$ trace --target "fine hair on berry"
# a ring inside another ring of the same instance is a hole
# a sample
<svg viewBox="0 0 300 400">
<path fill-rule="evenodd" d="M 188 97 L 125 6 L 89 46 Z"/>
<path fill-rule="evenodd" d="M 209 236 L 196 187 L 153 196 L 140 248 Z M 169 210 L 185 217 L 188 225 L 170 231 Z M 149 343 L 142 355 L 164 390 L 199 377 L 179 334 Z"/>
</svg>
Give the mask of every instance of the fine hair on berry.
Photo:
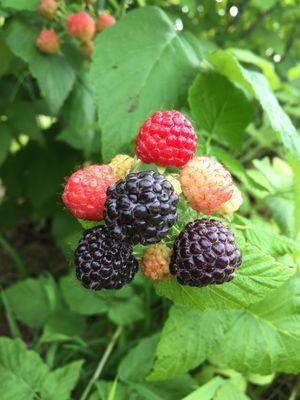
<svg viewBox="0 0 300 400">
<path fill-rule="evenodd" d="M 131 282 L 138 269 L 138 262 L 133 255 L 131 246 L 118 240 L 112 236 L 108 229 L 104 226 L 99 226 L 85 231 L 79 243 L 75 253 L 76 276 L 86 288 L 94 290 L 109 289 L 118 289 Z"/>
<path fill-rule="evenodd" d="M 107 194 L 108 197 L 105 206 L 105 220 L 108 227 L 116 237 L 129 243 L 134 244 L 152 244 L 161 241 L 167 234 L 170 228 L 177 221 L 177 204 L 179 199 L 171 183 L 161 174 L 150 170 L 150 171 L 131 173 L 124 179 L 109 187 Z"/>
<path fill-rule="evenodd" d="M 183 229 L 174 243 L 170 266 L 170 273 L 175 276 L 180 284 L 185 285 L 200 287 L 212 284 L 220 284 L 228 282 L 234 278 L 236 268 L 241 265 L 242 260 L 240 252 L 236 245 L 233 232 L 220 221 L 212 219 L 201 219 L 190 223 Z"/>
</svg>

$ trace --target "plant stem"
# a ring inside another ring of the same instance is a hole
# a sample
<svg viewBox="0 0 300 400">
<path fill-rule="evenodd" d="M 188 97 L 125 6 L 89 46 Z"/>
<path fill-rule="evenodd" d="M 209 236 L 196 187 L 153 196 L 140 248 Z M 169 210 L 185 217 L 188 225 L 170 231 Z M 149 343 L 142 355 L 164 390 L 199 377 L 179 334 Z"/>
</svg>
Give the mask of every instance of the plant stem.
<svg viewBox="0 0 300 400">
<path fill-rule="evenodd" d="M 14 262 L 19 272 L 20 277 L 23 278 L 27 276 L 27 274 L 25 266 L 21 258 L 16 251 L 2 235 L 0 235 L 0 244 L 3 248 L 10 256 Z"/>
<path fill-rule="evenodd" d="M 94 384 L 99 378 L 104 367 L 113 349 L 116 342 L 122 331 L 122 327 L 119 327 L 114 334 L 98 364 L 98 365 L 93 375 L 87 385 L 81 397 L 80 396 L 80 400 L 86 400 Z"/>
</svg>

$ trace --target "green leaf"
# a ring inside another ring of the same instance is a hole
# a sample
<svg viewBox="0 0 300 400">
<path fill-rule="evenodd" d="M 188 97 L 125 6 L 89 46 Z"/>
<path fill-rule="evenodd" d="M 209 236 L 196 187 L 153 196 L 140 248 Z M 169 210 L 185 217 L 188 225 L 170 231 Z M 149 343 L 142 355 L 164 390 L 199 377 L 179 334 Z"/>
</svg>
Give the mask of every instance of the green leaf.
<svg viewBox="0 0 300 400">
<path fill-rule="evenodd" d="M 4 162 L 8 154 L 10 148 L 12 137 L 10 130 L 6 123 L 1 123 L 0 121 L 0 165 Z"/>
<path fill-rule="evenodd" d="M 2 38 L 1 36 L 0 39 L 0 55 L 1 59 L 0 70 L 0 77 L 2 77 L 7 71 L 9 67 L 13 57 L 11 52 L 10 50 Z"/>
<path fill-rule="evenodd" d="M 268 80 L 273 90 L 277 90 L 281 85 L 280 79 L 276 73 L 274 66 L 272 63 L 258 56 L 254 53 L 249 50 L 245 49 L 232 48 L 231 50 L 234 56 L 240 61 L 246 63 L 252 64 L 258 66 L 262 71 Z"/>
<path fill-rule="evenodd" d="M 299 208 L 300 200 L 300 161 L 293 158 L 294 157 L 289 157 L 289 163 L 292 169 L 294 174 L 295 188 L 295 195 L 294 193 L 295 199 L 295 203 L 296 207 L 294 207 L 294 228 L 293 230 L 295 234 L 295 236 L 298 240 L 300 237 L 300 206 Z"/>
<path fill-rule="evenodd" d="M 5 290 L 5 294 L 10 307 L 18 319 L 33 328 L 42 327 L 46 322 L 50 316 L 55 311 L 57 304 L 57 290 L 54 281 L 49 277 L 41 277 L 37 279 L 25 279 L 27 280 L 17 282 Z"/>
<path fill-rule="evenodd" d="M 216 400 L 222 400 L 226 399 L 235 400 L 250 400 L 250 398 L 246 395 L 229 380 L 230 381 L 225 382 L 217 391 L 213 399 Z"/>
<path fill-rule="evenodd" d="M 42 94 L 46 99 L 52 112 L 56 114 L 64 102 L 74 85 L 76 76 L 73 68 L 69 63 L 67 59 L 63 54 L 53 55 L 42 54 L 36 47 L 35 43 L 39 33 L 39 28 L 16 20 L 12 24 L 7 39 L 7 43 L 14 54 L 19 57 L 24 61 L 28 63 L 29 69 L 31 73 L 37 80 Z"/>
<path fill-rule="evenodd" d="M 221 316 L 217 315 L 215 319 L 210 316 L 215 315 L 214 311 L 208 311 L 202 314 L 197 310 L 189 310 L 180 306 L 173 306 L 170 311 L 169 316 L 164 326 L 156 352 L 156 360 L 153 368 L 153 372 L 149 375 L 148 379 L 152 381 L 169 379 L 182 374 L 196 367 L 206 359 L 209 346 L 213 346 L 218 338 L 222 333 L 224 329 L 222 315 L 226 316 L 229 311 L 222 311 Z"/>
<path fill-rule="evenodd" d="M 95 41 L 96 47 L 91 68 L 90 77 L 94 90 L 94 95 L 99 112 L 102 135 L 102 156 L 105 161 L 111 159 L 114 154 L 124 150 L 137 134 L 139 127 L 147 116 L 158 109 L 179 108 L 183 105 L 190 84 L 196 73 L 199 63 L 198 57 L 193 48 L 185 38 L 175 29 L 174 25 L 161 9 L 154 7 L 143 7 L 128 13 L 124 18 L 97 37 Z"/>
<path fill-rule="evenodd" d="M 4 7 L 13 9 L 18 10 L 36 11 L 39 3 L 39 0 L 1 0 L 1 5 Z"/>
<path fill-rule="evenodd" d="M 71 392 L 74 388 L 79 378 L 83 362 L 84 361 L 75 361 L 62 367 L 55 370 L 47 375 L 41 390 L 41 396 L 43 400 L 69 400 L 70 398 Z"/>
<path fill-rule="evenodd" d="M 252 119 L 253 111 L 252 105 L 245 95 L 242 90 L 237 87 L 223 76 L 215 73 L 201 73 L 195 80 L 189 92 L 189 102 L 193 116 L 197 123 L 200 129 L 204 129 L 213 135 L 216 135 L 227 142 L 230 146 L 236 150 L 241 150 L 244 138 L 244 132 L 246 127 Z"/>
<path fill-rule="evenodd" d="M 197 288 L 181 285 L 174 279 L 164 282 L 158 283 L 156 287 L 157 294 L 165 296 L 176 303 L 189 307 L 204 310 L 208 308 L 224 309 L 245 307 L 252 303 L 258 302 L 271 291 L 279 287 L 294 273 L 294 269 L 285 266 L 279 263 L 272 257 L 261 252 L 257 247 L 247 244 L 242 250 L 243 262 L 241 266 L 237 269 L 236 276 L 232 281 L 221 285 L 213 285 L 201 288 Z"/>
<path fill-rule="evenodd" d="M 184 398 L 183 400 L 197 400 L 201 399 L 202 400 L 209 400 L 213 399 L 215 394 L 220 387 L 224 385 L 224 379 L 223 379 L 219 377 L 215 377 L 205 384 Z"/>
<path fill-rule="evenodd" d="M 27 400 L 36 399 L 37 393 L 39 393 L 48 371 L 48 367 L 43 362 L 37 353 L 27 350 L 24 344 L 19 339 L 15 340 L 3 337 L 0 340 L 0 370 L 1 392 L 1 400 L 10 400 L 14 399 L 23 400 Z"/>
<path fill-rule="evenodd" d="M 140 341 L 139 344 L 129 351 L 127 355 L 122 360 L 118 368 L 118 373 L 121 380 L 128 381 L 136 382 L 143 381 L 144 379 L 149 373 L 152 367 L 154 361 L 155 351 L 158 341 L 158 337 L 159 336 L 155 335 L 148 338 L 145 338 Z"/>
<path fill-rule="evenodd" d="M 277 0 L 263 0 L 265 1 L 257 0 L 251 0 L 251 5 L 252 5 L 257 8 L 261 11 L 264 12 L 268 10 L 272 7 L 277 3 Z"/>
<path fill-rule="evenodd" d="M 67 310 L 61 309 L 51 316 L 45 325 L 43 333 L 41 340 L 44 342 L 60 342 L 78 338 L 83 334 L 86 326 L 84 317 L 80 315 L 71 312 Z"/>
<path fill-rule="evenodd" d="M 231 311 L 231 322 L 230 326 L 224 335 L 219 339 L 218 344 L 213 350 L 209 358 L 215 363 L 227 366 L 241 372 L 250 372 L 265 375 L 270 374 L 276 371 L 290 373 L 298 373 L 300 366 L 300 286 L 300 274 L 298 273 L 278 290 L 269 295 L 261 302 L 251 306 L 247 310 Z M 226 315 L 224 318 L 228 327 L 228 321 Z"/>
<path fill-rule="evenodd" d="M 283 286 L 266 297 L 260 302 L 240 310 L 209 310 L 203 313 L 177 306 L 172 307 L 168 319 L 165 324 L 156 353 L 156 359 L 153 372 L 150 376 L 150 380 L 161 380 L 176 376 L 195 368 L 207 359 L 221 368 L 229 368 L 244 373 L 251 373 L 267 375 L 277 372 L 298 373 L 300 366 L 300 274 L 299 272 Z"/>
<path fill-rule="evenodd" d="M 224 51 L 220 49 L 209 56 L 210 61 L 217 71 L 247 89 L 250 93 L 254 94 L 260 103 L 263 109 L 266 113 L 275 132 L 279 133 L 283 144 L 291 153 L 294 156 L 298 159 L 300 158 L 300 136 L 296 130 L 289 117 L 281 107 L 272 91 L 266 78 L 261 74 L 257 72 L 247 70 L 240 65 L 230 50 Z"/>
<path fill-rule="evenodd" d="M 275 257 L 278 256 L 282 256 L 286 254 L 292 254 L 296 253 L 300 251 L 300 246 L 297 242 L 292 239 L 278 233 L 271 225 L 260 218 L 256 218 L 248 219 L 238 216 L 237 220 L 243 222 L 245 229 L 243 231 L 247 240 L 252 244 L 259 247 L 261 249 L 266 253 L 271 255 Z"/>
<path fill-rule="evenodd" d="M 294 197 L 293 193 L 285 192 L 282 193 L 278 193 L 274 195 L 270 195 L 264 198 L 264 201 L 269 209 L 270 209 L 275 220 L 278 225 L 284 234 L 288 236 L 293 236 L 295 232 L 294 233 L 295 225 L 295 217 L 294 219 L 295 212 L 295 208 Z"/>
<path fill-rule="evenodd" d="M 93 153 L 100 153 L 100 145 L 99 134 L 96 130 L 96 108 L 92 96 L 91 89 L 86 81 L 85 76 L 82 76 L 76 85 L 66 105 L 64 116 L 66 128 L 59 134 L 58 139 L 67 143 L 76 149 L 84 151 L 87 156 Z"/>
<path fill-rule="evenodd" d="M 126 325 L 143 318 L 143 305 L 141 299 L 134 294 L 132 287 L 127 286 L 120 290 L 116 291 L 111 290 L 95 291 L 91 291 L 84 288 L 81 285 L 73 275 L 61 278 L 61 287 L 64 298 L 71 310 L 79 314 L 86 315 L 93 315 L 101 313 L 108 313 L 110 319 L 118 325 Z"/>
</svg>

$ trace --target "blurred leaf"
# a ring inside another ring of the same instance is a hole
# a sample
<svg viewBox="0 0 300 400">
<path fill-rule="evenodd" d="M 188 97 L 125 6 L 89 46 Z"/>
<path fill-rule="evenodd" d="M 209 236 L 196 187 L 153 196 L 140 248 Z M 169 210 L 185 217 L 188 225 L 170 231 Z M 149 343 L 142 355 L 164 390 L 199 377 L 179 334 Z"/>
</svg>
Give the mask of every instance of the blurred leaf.
<svg viewBox="0 0 300 400">
<path fill-rule="evenodd" d="M 74 70 L 64 55 L 60 54 L 56 55 L 46 55 L 37 50 L 35 43 L 39 33 L 39 28 L 33 25 L 31 25 L 15 20 L 12 24 L 7 39 L 7 43 L 14 54 L 19 57 L 24 61 L 28 63 L 29 69 L 31 73 L 37 80 L 42 94 L 46 99 L 52 112 L 56 114 L 59 110 L 74 85 L 76 76 Z"/>
<path fill-rule="evenodd" d="M 118 373 L 121 380 L 126 381 L 130 381 L 135 382 L 144 381 L 145 378 L 149 373 L 152 367 L 154 361 L 155 351 L 158 341 L 158 337 L 159 336 L 155 335 L 148 338 L 143 338 L 139 343 L 139 344 L 129 351 L 126 356 L 122 360 L 118 368 Z"/>
<path fill-rule="evenodd" d="M 288 71 L 288 79 L 291 81 L 295 80 L 300 78 L 300 64 L 298 65 L 297 65 L 293 67 L 291 67 Z"/>
<path fill-rule="evenodd" d="M 233 54 L 239 61 L 255 65 L 260 68 L 268 80 L 272 89 L 277 90 L 282 85 L 279 78 L 275 71 L 274 65 L 270 62 L 258 56 L 249 50 L 245 49 L 232 48 L 231 50 Z"/>
<path fill-rule="evenodd" d="M 208 382 L 204 385 L 193 392 L 184 398 L 183 400 L 200 400 L 198 399 L 205 400 L 209 400 L 214 399 L 214 396 L 219 388 L 224 385 L 224 379 L 223 379 L 219 377 L 215 377 Z"/>
<path fill-rule="evenodd" d="M 252 244 L 259 247 L 261 249 L 266 253 L 271 255 L 275 257 L 278 256 L 282 256 L 286 254 L 292 254 L 300 252 L 300 244 L 293 240 L 281 234 L 277 231 L 267 222 L 262 219 L 256 218 L 254 217 L 250 219 L 243 218 L 239 216 L 237 218 L 238 221 L 243 223 L 246 229 L 243 231 L 247 240 Z"/>
<path fill-rule="evenodd" d="M 295 230 L 295 211 L 294 194 L 291 192 L 286 192 L 282 193 L 278 193 L 273 195 L 269 195 L 263 199 L 268 208 L 270 209 L 275 220 L 284 234 L 288 236 L 293 236 L 295 233 L 294 228 Z"/>
<path fill-rule="evenodd" d="M 110 319 L 118 325 L 125 325 L 130 324 L 138 320 L 143 318 L 143 307 L 141 299 L 136 296 L 131 286 L 127 286 L 117 291 L 111 290 L 93 291 L 85 289 L 75 278 L 72 273 L 72 276 L 66 276 L 61 279 L 61 287 L 63 295 L 69 307 L 73 311 L 83 315 L 91 315 L 103 313 L 108 313 Z"/>
<path fill-rule="evenodd" d="M 1 4 L 4 8 L 5 7 L 17 10 L 21 10 L 36 11 L 36 10 L 38 6 L 39 0 L 1 0 Z"/>
<path fill-rule="evenodd" d="M 83 361 L 75 361 L 55 370 L 49 373 L 46 378 L 43 384 L 41 391 L 41 396 L 42 400 L 69 400 L 70 398 L 71 392 L 74 388 L 79 378 L 80 372 L 82 367 Z"/>
<path fill-rule="evenodd" d="M 48 320 L 44 327 L 44 330 L 41 339 L 44 342 L 61 342 L 80 337 L 84 332 L 86 326 L 84 317 L 80 315 L 71 312 L 67 310 L 61 309 L 51 316 Z"/>
<path fill-rule="evenodd" d="M 136 135 L 141 124 L 151 113 L 160 109 L 178 108 L 184 103 L 188 88 L 198 68 L 199 60 L 190 44 L 175 29 L 172 23 L 163 11 L 155 7 L 143 7 L 129 13 L 115 25 L 106 30 L 95 39 L 96 47 L 91 68 L 90 78 L 94 88 L 94 94 L 99 111 L 102 134 L 102 154 L 104 161 L 110 160 L 115 153 L 121 152 Z"/>
<path fill-rule="evenodd" d="M 245 393 L 238 388 L 237 388 L 230 380 L 226 382 L 217 390 L 215 395 L 213 399 L 216 400 L 222 400 L 226 399 L 235 400 L 251 400 Z"/>
<path fill-rule="evenodd" d="M 0 337 L 0 369 L 1 391 L 1 400 L 10 400 L 14 399 L 23 400 L 32 400 L 37 398 L 37 394 L 39 393 L 48 372 L 48 368 L 47 367 L 37 353 L 27 350 L 24 344 L 18 339 L 14 340 L 4 337 Z"/>
<path fill-rule="evenodd" d="M 278 102 L 274 94 L 271 90 L 268 82 L 264 76 L 257 72 L 248 70 L 242 67 L 230 51 L 219 50 L 208 56 L 211 62 L 217 71 L 246 88 L 250 93 L 254 94 L 267 114 L 271 124 L 275 132 L 279 133 L 284 146 L 298 159 L 300 158 L 300 136 L 296 130 L 290 119 Z"/>
<path fill-rule="evenodd" d="M 289 164 L 291 167 L 293 171 L 295 185 L 294 188 L 295 195 L 294 220 L 294 232 L 296 239 L 300 240 L 300 161 L 293 158 L 294 157 L 289 157 L 288 160 L 289 160 Z"/>
<path fill-rule="evenodd" d="M 215 73 L 202 73 L 197 77 L 192 86 L 189 93 L 189 102 L 193 116 L 197 122 L 200 129 L 204 129 L 213 135 L 217 135 L 228 143 L 234 150 L 241 150 L 244 138 L 244 132 L 246 127 L 252 119 L 253 110 L 251 104 L 243 92 L 223 76 Z"/>
<path fill-rule="evenodd" d="M 51 315 L 55 310 L 57 306 L 57 290 L 54 282 L 51 277 L 42 277 L 35 279 L 25 279 L 27 280 L 17 282 L 5 290 L 5 294 L 10 307 L 18 319 L 33 328 L 38 328 L 43 326 Z"/>
<path fill-rule="evenodd" d="M 263 0 L 265 1 L 257 0 L 251 0 L 251 5 L 255 6 L 257 8 L 261 11 L 263 12 L 268 10 L 272 7 L 277 3 L 277 0 Z"/>
<path fill-rule="evenodd" d="M 10 130 L 6 123 L 0 123 L 0 165 L 4 162 L 6 158 L 10 148 L 12 137 Z"/>
<path fill-rule="evenodd" d="M 236 276 L 232 281 L 221 285 L 214 285 L 198 288 L 180 285 L 175 278 L 165 282 L 157 283 L 156 290 L 159 295 L 163 295 L 176 303 L 190 307 L 202 310 L 209 308 L 224 309 L 245 307 L 252 303 L 258 302 L 270 292 L 279 287 L 291 276 L 295 273 L 294 269 L 279 263 L 272 257 L 262 252 L 256 247 L 247 244 L 241 248 L 243 262 L 241 266 L 237 269 Z"/>
<path fill-rule="evenodd" d="M 0 37 L 0 56 L 1 60 L 0 69 L 0 77 L 4 75 L 7 71 L 9 67 L 13 57 L 12 58 L 12 54 L 10 50 L 4 41 Z"/>
<path fill-rule="evenodd" d="M 96 117 L 97 117 L 96 110 L 92 96 L 91 90 L 85 77 L 83 75 L 80 80 L 78 80 L 67 104 L 64 116 L 66 127 L 58 136 L 58 140 L 64 141 L 72 146 L 76 149 L 84 151 L 87 156 L 93 153 L 100 153 L 100 145 L 99 132 L 97 132 Z"/>
</svg>

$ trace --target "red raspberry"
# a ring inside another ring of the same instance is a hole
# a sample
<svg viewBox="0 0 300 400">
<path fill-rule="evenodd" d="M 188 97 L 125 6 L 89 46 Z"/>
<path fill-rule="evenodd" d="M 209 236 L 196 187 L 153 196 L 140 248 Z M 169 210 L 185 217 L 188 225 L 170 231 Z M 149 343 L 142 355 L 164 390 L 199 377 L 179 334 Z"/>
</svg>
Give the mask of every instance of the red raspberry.
<svg viewBox="0 0 300 400">
<path fill-rule="evenodd" d="M 193 157 L 197 146 L 197 137 L 192 126 L 185 116 L 177 111 L 173 110 L 171 111 L 156 112 L 148 119 L 147 119 L 141 127 L 136 140 L 136 145 L 135 154 L 145 163 L 154 163 L 163 166 L 171 166 L 182 167 Z"/>
<path fill-rule="evenodd" d="M 231 175 L 220 163 L 206 156 L 196 157 L 192 160 L 188 162 L 181 172 L 180 179 L 182 190 L 186 197 L 192 208 L 205 214 L 211 214 L 217 211 L 220 207 L 220 206 L 231 198 L 233 192 L 234 186 Z"/>
<path fill-rule="evenodd" d="M 54 16 L 57 9 L 59 5 L 58 1 L 54 0 L 41 0 L 39 4 L 38 9 L 39 13 L 45 18 L 50 20 L 53 19 Z"/>
<path fill-rule="evenodd" d="M 111 15 L 103 13 L 98 15 L 98 19 L 96 23 L 96 28 L 97 32 L 101 32 L 107 27 L 116 23 L 116 19 Z"/>
<path fill-rule="evenodd" d="M 70 178 L 67 181 L 62 197 L 64 204 L 75 217 L 87 220 L 96 221 L 103 219 L 104 205 L 107 197 L 106 192 L 107 188 L 116 181 L 116 177 L 112 168 L 107 165 L 91 165 L 91 166 L 81 169 L 72 174 Z"/>
<path fill-rule="evenodd" d="M 90 42 L 94 36 L 96 28 L 95 23 L 93 19 L 90 15 L 85 12 L 79 12 L 68 17 L 67 22 L 68 31 L 71 36 L 76 38 L 84 42 Z"/>
<path fill-rule="evenodd" d="M 39 50 L 45 53 L 50 54 L 57 54 L 60 48 L 60 43 L 58 38 L 56 34 L 53 30 L 49 29 L 43 29 L 40 33 L 37 39 L 36 44 Z"/>
</svg>

